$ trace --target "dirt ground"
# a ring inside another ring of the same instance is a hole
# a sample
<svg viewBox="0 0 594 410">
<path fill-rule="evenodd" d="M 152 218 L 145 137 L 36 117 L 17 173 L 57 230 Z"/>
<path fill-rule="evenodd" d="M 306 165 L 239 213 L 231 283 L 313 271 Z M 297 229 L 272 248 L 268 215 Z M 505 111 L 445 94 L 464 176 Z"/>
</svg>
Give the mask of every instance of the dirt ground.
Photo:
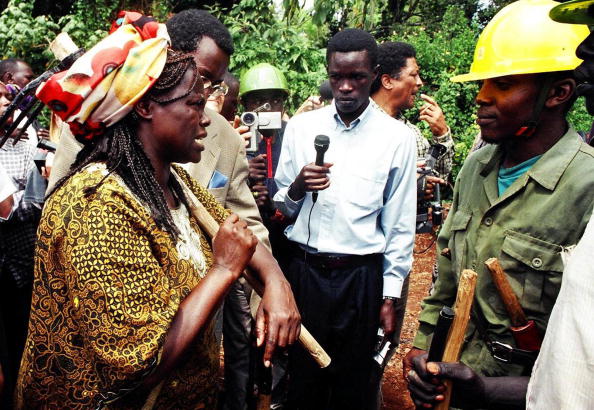
<svg viewBox="0 0 594 410">
<path fill-rule="evenodd" d="M 414 409 L 414 405 L 410 399 L 407 388 L 402 376 L 402 360 L 411 347 L 418 325 L 417 319 L 421 308 L 420 303 L 427 294 L 431 284 L 431 276 L 435 258 L 435 243 L 429 250 L 422 254 L 415 254 L 405 317 L 401 335 L 401 344 L 391 360 L 386 367 L 384 375 L 384 382 L 382 388 L 384 403 L 382 409 L 401 409 L 405 410 Z M 415 252 L 424 250 L 433 242 L 430 234 L 417 235 L 415 246 Z"/>
</svg>

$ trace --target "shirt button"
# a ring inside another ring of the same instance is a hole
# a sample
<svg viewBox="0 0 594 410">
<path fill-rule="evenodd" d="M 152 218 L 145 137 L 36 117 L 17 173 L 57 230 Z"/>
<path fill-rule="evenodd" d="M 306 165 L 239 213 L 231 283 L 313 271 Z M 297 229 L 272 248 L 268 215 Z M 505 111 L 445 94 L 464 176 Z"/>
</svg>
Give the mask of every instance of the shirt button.
<svg viewBox="0 0 594 410">
<path fill-rule="evenodd" d="M 484 224 L 487 226 L 491 226 L 493 223 L 493 219 L 491 217 L 487 217 L 486 219 L 485 217 Z"/>
<path fill-rule="evenodd" d="M 533 259 L 532 262 L 533 267 L 537 268 L 541 267 L 543 263 L 541 259 L 537 257 Z"/>
</svg>

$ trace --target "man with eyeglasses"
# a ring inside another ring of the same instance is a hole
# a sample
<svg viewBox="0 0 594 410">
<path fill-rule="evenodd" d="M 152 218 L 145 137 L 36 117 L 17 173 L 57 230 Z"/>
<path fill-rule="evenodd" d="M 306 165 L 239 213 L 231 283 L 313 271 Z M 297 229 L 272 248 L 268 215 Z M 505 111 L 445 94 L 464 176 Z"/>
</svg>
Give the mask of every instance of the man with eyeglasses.
<svg viewBox="0 0 594 410">
<path fill-rule="evenodd" d="M 207 129 L 208 135 L 203 141 L 205 148 L 201 162 L 189 165 L 189 173 L 208 189 L 218 201 L 244 219 L 269 253 L 270 245 L 267 231 L 262 222 L 252 194 L 247 184 L 248 171 L 244 140 L 222 116 L 208 109 L 207 114 L 211 119 L 211 124 Z M 225 388 L 226 394 L 223 409 L 245 409 L 251 390 L 249 384 L 249 374 L 252 318 L 249 312 L 250 305 L 257 305 L 257 296 L 251 297 L 252 291 L 248 284 L 240 280 L 230 291 L 226 299 L 223 311 L 223 344 L 225 352 Z M 192 9 L 178 13 L 166 23 L 172 42 L 172 48 L 196 55 L 199 73 L 211 83 L 210 93 L 224 93 L 226 88 L 222 83 L 233 49 L 231 37 L 228 31 L 216 18 L 204 11 Z M 283 291 L 289 293 L 290 306 L 278 299 L 270 300 L 265 293 L 263 302 L 271 302 L 277 305 L 260 304 L 260 309 L 265 308 L 269 318 L 268 326 L 276 327 L 282 331 L 279 335 L 279 345 L 284 345 L 285 326 L 280 323 L 288 323 L 288 318 L 296 313 L 292 293 L 277 263 L 270 254 L 271 265 L 264 267 L 275 281 L 270 285 L 288 286 Z M 265 250 L 260 245 L 257 253 Z"/>
</svg>

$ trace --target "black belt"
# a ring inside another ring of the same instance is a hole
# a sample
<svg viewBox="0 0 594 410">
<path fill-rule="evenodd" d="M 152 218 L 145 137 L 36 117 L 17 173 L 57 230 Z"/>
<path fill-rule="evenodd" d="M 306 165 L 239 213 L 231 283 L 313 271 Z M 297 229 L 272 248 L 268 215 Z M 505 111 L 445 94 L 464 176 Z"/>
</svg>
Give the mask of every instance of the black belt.
<svg viewBox="0 0 594 410">
<path fill-rule="evenodd" d="M 494 340 L 488 335 L 485 324 L 486 320 L 475 297 L 474 305 L 472 311 L 476 328 L 481 338 L 485 343 L 493 358 L 501 363 L 522 365 L 531 368 L 534 364 L 538 355 L 539 351 L 529 351 L 513 347 L 511 345 Z"/>
<path fill-rule="evenodd" d="M 312 266 L 324 269 L 337 269 L 360 265 L 368 263 L 380 262 L 382 254 L 352 255 L 334 255 L 311 253 L 304 250 L 295 244 L 296 251 L 295 254 L 303 256 L 306 263 Z"/>
<path fill-rule="evenodd" d="M 306 260 L 309 265 L 325 269 L 337 269 L 354 266 L 363 265 L 361 264 L 376 262 L 382 254 L 355 255 L 333 256 L 319 255 L 305 252 L 306 254 Z"/>
<path fill-rule="evenodd" d="M 500 362 L 509 364 L 512 363 L 532 367 L 538 355 L 539 351 L 529 351 L 512 347 L 511 345 L 489 339 L 490 340 L 484 340 L 490 352 L 494 359 Z"/>
</svg>

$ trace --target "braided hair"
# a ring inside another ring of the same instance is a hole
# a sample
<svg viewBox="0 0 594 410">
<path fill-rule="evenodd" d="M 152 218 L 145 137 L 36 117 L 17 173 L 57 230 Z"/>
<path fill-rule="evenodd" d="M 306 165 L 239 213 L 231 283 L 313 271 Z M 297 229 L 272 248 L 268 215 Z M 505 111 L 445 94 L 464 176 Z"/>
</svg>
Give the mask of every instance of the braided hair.
<svg viewBox="0 0 594 410">
<path fill-rule="evenodd" d="M 162 189 L 155 177 L 155 171 L 135 131 L 139 119 L 136 113 L 133 111 L 123 119 L 107 129 L 103 135 L 86 144 L 78 154 L 68 174 L 60 180 L 48 195 L 52 194 L 60 187 L 73 175 L 91 163 L 96 162 L 105 162 L 108 173 L 97 185 L 85 188 L 84 193 L 86 197 L 95 193 L 109 175 L 113 172 L 119 175 L 133 194 L 149 207 L 151 215 L 159 228 L 169 233 L 174 240 L 178 239 L 179 231 L 173 220 Z M 178 52 L 169 49 L 166 62 L 163 71 L 156 82 L 146 95 L 146 97 L 160 104 L 167 104 L 183 98 L 192 92 L 199 74 L 194 59 L 191 55 Z M 189 88 L 183 95 L 163 100 L 161 96 L 174 89 L 182 80 L 185 74 L 191 68 L 194 72 L 194 78 Z M 185 206 L 189 208 L 187 199 L 180 184 L 175 178 L 171 177 L 169 183 L 174 194 Z"/>
</svg>

